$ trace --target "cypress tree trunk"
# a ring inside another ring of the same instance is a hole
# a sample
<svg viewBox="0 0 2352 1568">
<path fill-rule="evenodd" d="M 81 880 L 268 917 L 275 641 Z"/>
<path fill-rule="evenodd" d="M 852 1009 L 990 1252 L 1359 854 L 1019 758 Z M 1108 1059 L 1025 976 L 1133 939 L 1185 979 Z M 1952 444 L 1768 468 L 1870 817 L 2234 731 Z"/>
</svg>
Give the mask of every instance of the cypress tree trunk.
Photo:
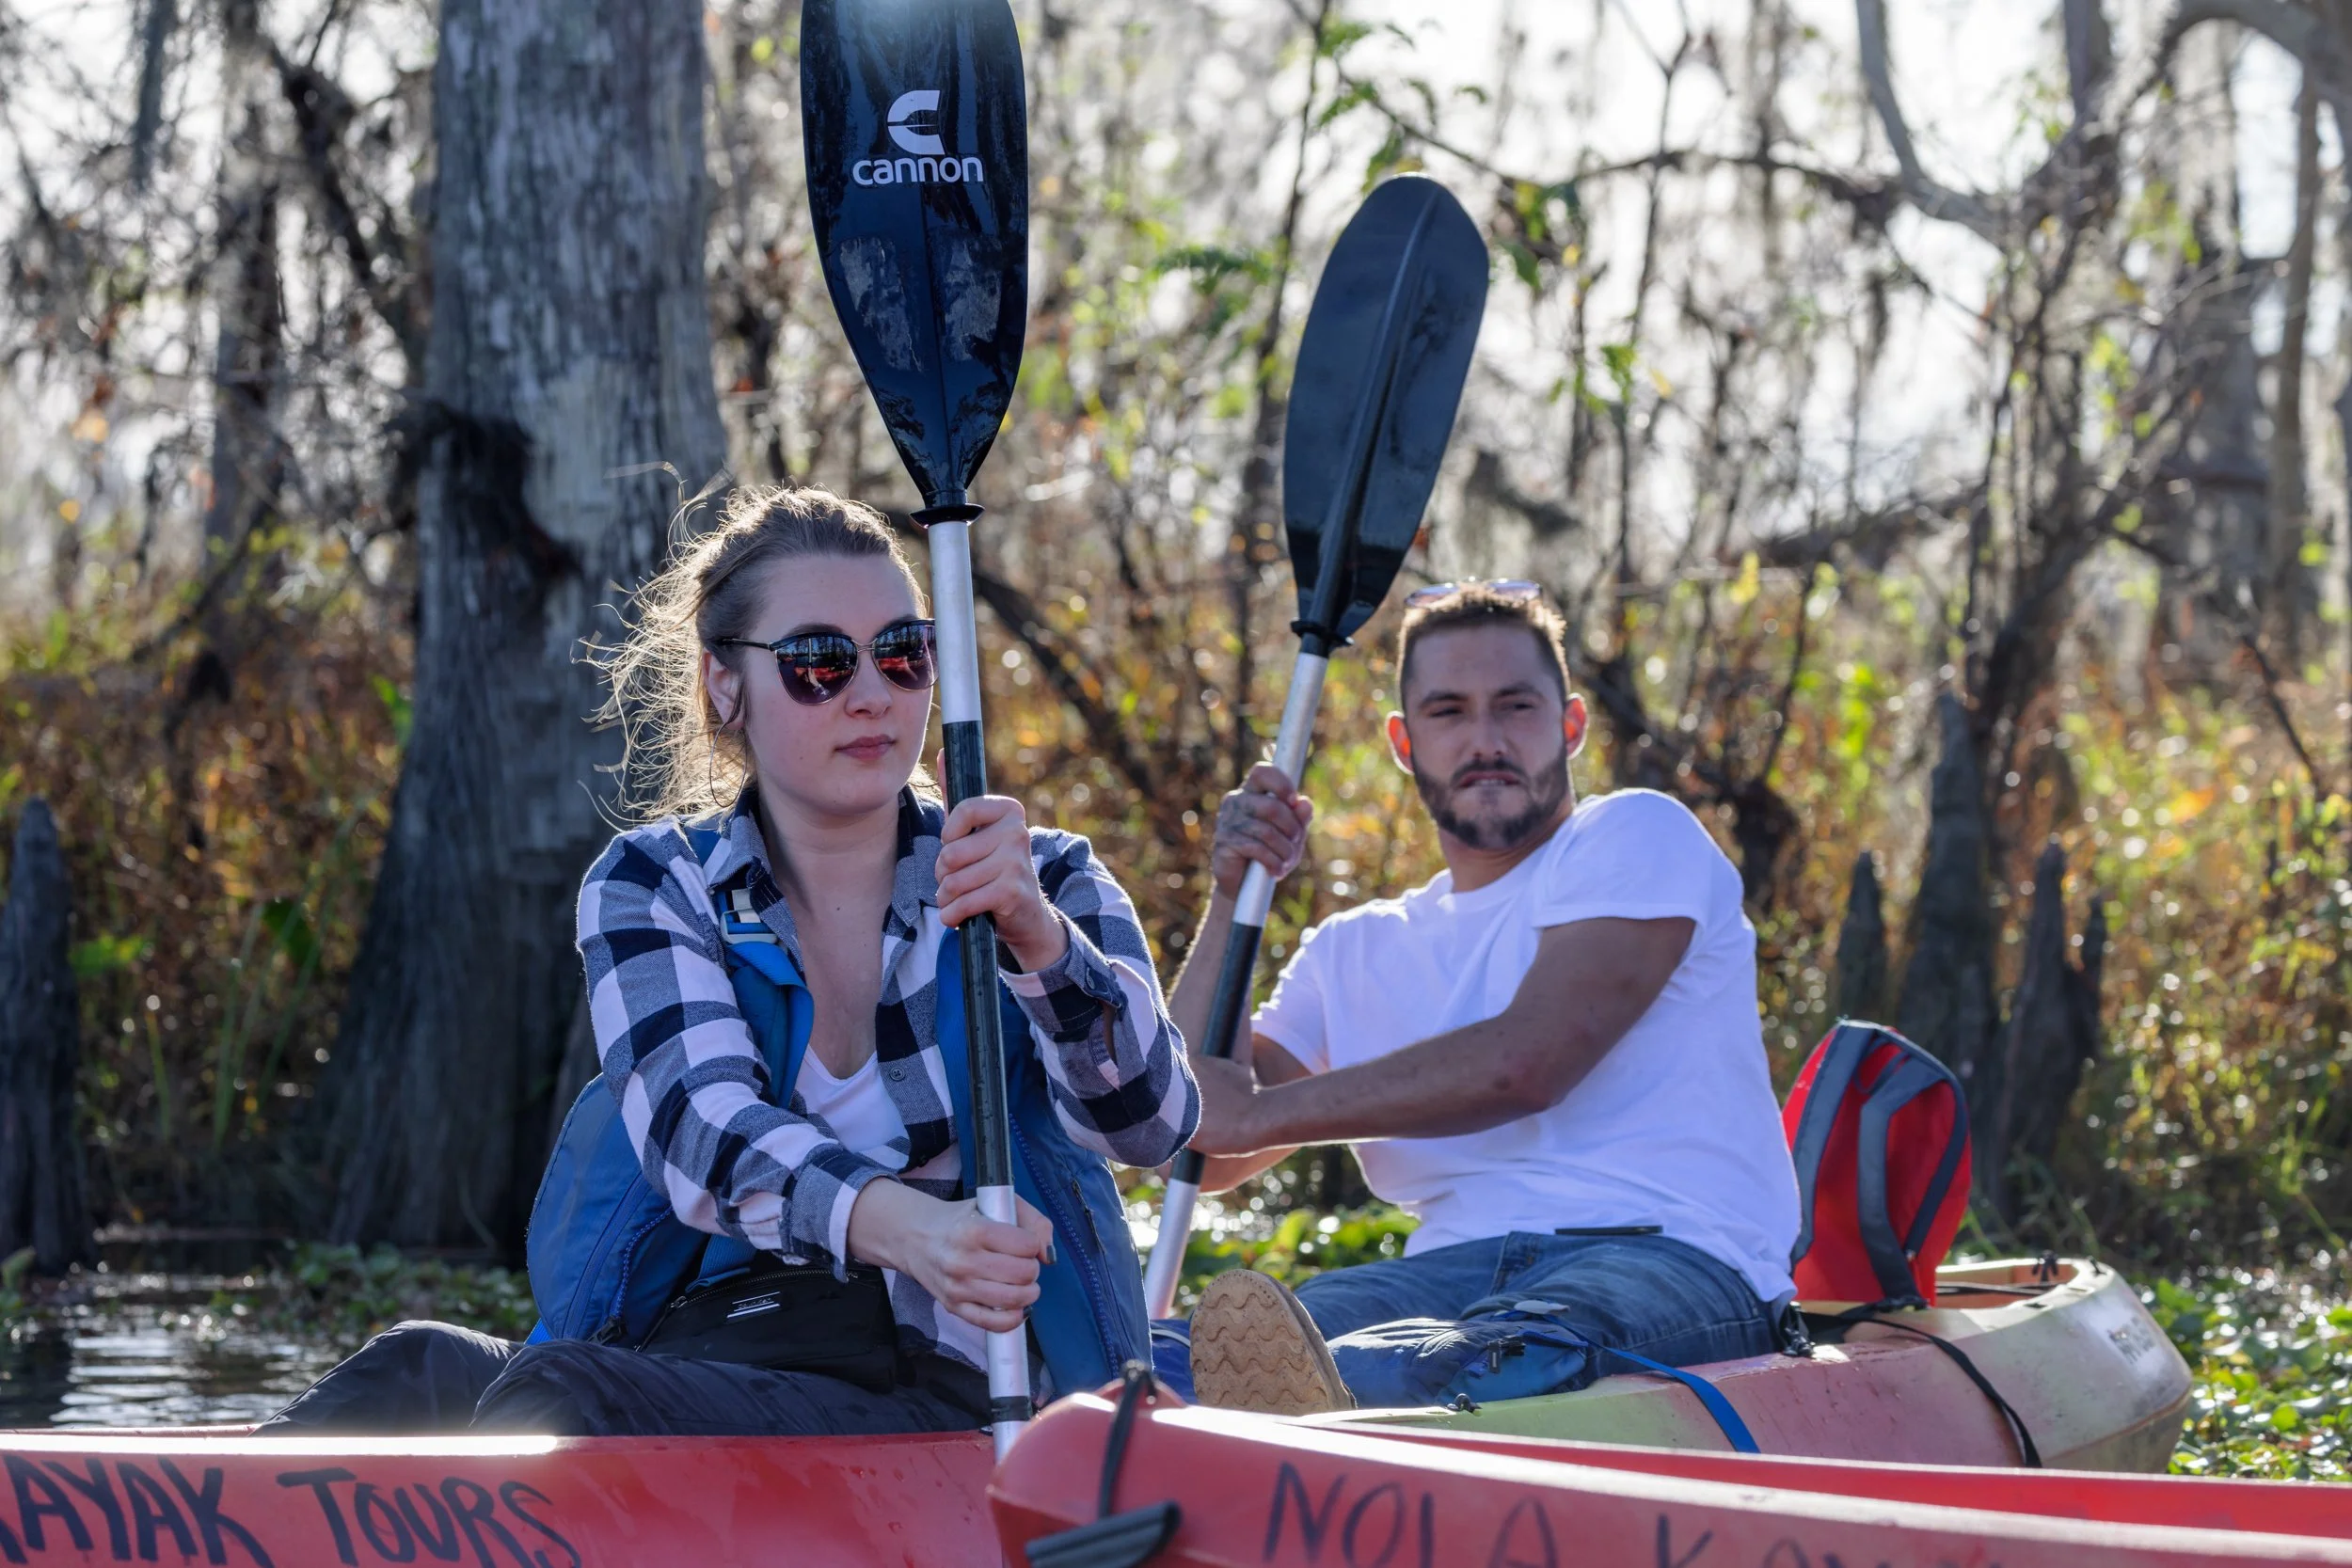
<svg viewBox="0 0 2352 1568">
<path fill-rule="evenodd" d="M 437 166 L 432 245 L 432 309 L 421 422 L 427 447 L 418 495 L 419 626 L 413 731 L 373 902 L 321 1111 L 336 1239 L 516 1247 L 547 1149 L 548 1101 L 583 987 L 571 935 L 578 880 L 609 834 L 591 798 L 618 746 L 582 722 L 596 702 L 579 647 L 619 585 L 639 581 L 663 552 L 682 484 L 697 488 L 723 465 L 705 295 L 704 47 L 701 6 L 685 0 L 443 0 L 434 91 Z"/>
<path fill-rule="evenodd" d="M 246 533 L 274 504 L 283 467 L 272 429 L 284 364 L 276 154 L 271 144 L 271 101 L 277 96 L 260 27 L 258 0 L 230 0 L 223 6 L 223 89 L 230 116 L 215 202 L 218 254 L 211 293 L 217 319 L 215 356 L 215 428 L 211 471 L 212 496 L 203 519 L 207 551 L 238 549 Z M 215 644 L 206 651 L 215 657 L 228 657 Z"/>
<path fill-rule="evenodd" d="M 0 1258 L 31 1247 L 38 1273 L 61 1275 L 73 1263 L 96 1260 L 86 1198 L 76 1095 L 80 1052 L 78 997 L 69 958 L 70 881 L 55 821 L 44 801 L 27 803 L 13 841 L 6 907 L 0 911 Z"/>
<path fill-rule="evenodd" d="M 2219 22 L 2200 28 L 2182 40 L 2174 69 L 2174 89 L 2198 111 L 2178 118 L 2144 174 L 2171 190 L 2197 245 L 2180 261 L 2172 286 L 2183 300 L 2161 345 L 2156 371 L 2195 384 L 2198 398 L 2176 455 L 2167 460 L 2155 519 L 2173 555 L 2186 563 L 2166 585 L 2168 636 L 2183 649 L 2183 674 L 2220 680 L 2238 659 L 2241 635 L 2263 629 L 2272 593 L 2274 555 L 2286 554 L 2275 576 L 2291 594 L 2302 569 L 2290 549 L 2273 547 L 2266 449 L 2261 431 L 2260 361 L 2253 337 L 2255 305 L 2270 279 L 2270 264 L 2249 260 L 2241 251 L 2238 117 L 2233 99 L 2235 54 L 2244 41 L 2236 27 Z"/>
</svg>

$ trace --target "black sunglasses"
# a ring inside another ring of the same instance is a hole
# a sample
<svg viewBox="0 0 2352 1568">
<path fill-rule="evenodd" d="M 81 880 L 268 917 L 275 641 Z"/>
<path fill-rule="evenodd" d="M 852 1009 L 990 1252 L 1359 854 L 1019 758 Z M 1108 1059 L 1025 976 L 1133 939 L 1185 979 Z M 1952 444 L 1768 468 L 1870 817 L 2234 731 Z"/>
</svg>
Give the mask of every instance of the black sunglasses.
<svg viewBox="0 0 2352 1568">
<path fill-rule="evenodd" d="M 769 643 L 738 638 L 715 640 L 713 647 L 739 646 L 764 648 L 774 654 L 786 693 L 803 705 L 820 705 L 839 696 L 854 679 L 861 651 L 869 654 L 878 672 L 898 689 L 912 692 L 929 690 L 936 682 L 935 623 L 927 619 L 907 619 L 885 628 L 864 644 L 836 630 L 797 633 Z"/>
</svg>

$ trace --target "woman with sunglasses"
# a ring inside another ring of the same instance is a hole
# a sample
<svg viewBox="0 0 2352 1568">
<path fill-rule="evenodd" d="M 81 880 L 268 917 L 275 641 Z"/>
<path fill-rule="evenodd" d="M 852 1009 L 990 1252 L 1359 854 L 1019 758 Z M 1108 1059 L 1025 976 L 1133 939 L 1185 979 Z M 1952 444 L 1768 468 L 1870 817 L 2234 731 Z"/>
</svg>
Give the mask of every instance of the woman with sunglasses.
<svg viewBox="0 0 2352 1568">
<path fill-rule="evenodd" d="M 1028 826 L 1019 801 L 992 795 L 944 810 L 920 768 L 934 678 L 931 630 L 914 577 L 878 513 L 818 490 L 743 492 L 640 594 L 630 636 L 600 656 L 625 746 L 623 802 L 643 824 L 620 833 L 586 876 L 578 911 L 590 1014 L 603 1069 L 568 1120 L 532 1220 L 532 1286 L 547 1319 L 523 1346 L 437 1323 L 403 1323 L 380 1336 L 268 1425 L 273 1432 L 475 1430 L 569 1434 L 853 1434 L 975 1429 L 987 1420 L 984 1335 L 1018 1329 L 1036 1307 L 1032 1386 L 1059 1392 L 1148 1351 L 1136 1263 L 1104 1158 L 1148 1167 L 1172 1157 L 1196 1126 L 1199 1100 L 1130 901 L 1081 837 Z M 958 926 L 987 913 L 999 933 L 1017 1135 L 1042 1212 L 1024 1199 L 1017 1226 L 985 1220 L 968 1196 Z"/>
</svg>

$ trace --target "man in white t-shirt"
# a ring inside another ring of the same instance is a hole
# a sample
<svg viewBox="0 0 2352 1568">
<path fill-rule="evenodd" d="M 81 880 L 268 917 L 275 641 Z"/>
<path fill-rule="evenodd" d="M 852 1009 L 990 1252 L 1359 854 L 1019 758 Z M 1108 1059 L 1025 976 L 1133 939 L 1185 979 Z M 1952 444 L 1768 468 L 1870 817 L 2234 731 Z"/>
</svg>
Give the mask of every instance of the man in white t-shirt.
<svg viewBox="0 0 2352 1568">
<path fill-rule="evenodd" d="M 1691 811 L 1668 795 L 1632 789 L 1578 802 L 1567 770 L 1586 734 L 1585 705 L 1568 689 L 1561 620 L 1530 584 L 1465 584 L 1414 594 L 1399 636 L 1400 704 L 1387 736 L 1436 823 L 1448 869 L 1423 887 L 1340 913 L 1307 933 L 1253 1023 L 1247 1061 L 1198 1060 L 1206 1191 L 1229 1189 L 1305 1144 L 1350 1143 L 1374 1191 L 1419 1218 L 1403 1258 L 1324 1273 L 1292 1295 L 1266 1277 L 1239 1270 L 1213 1279 L 1192 1319 L 1193 1376 L 1206 1403 L 1295 1413 L 1345 1406 L 1348 1382 L 1393 1399 L 1387 1365 L 1414 1336 L 1362 1332 L 1403 1320 L 1471 1320 L 1530 1307 L 1594 1345 L 1678 1366 L 1780 1349 L 1799 1200 L 1761 1040 L 1751 927 L 1738 873 Z M 1252 859 L 1280 877 L 1296 864 L 1312 808 L 1279 772 L 1263 765 L 1221 806 L 1213 854 L 1216 892 L 1190 953 L 1221 953 L 1242 872 Z M 1190 1040 L 1203 1037 L 1215 966 L 1189 964 L 1170 997 L 1170 1014 Z M 1611 1368 L 1588 1354 L 1568 1364 L 1569 1386 Z"/>
</svg>

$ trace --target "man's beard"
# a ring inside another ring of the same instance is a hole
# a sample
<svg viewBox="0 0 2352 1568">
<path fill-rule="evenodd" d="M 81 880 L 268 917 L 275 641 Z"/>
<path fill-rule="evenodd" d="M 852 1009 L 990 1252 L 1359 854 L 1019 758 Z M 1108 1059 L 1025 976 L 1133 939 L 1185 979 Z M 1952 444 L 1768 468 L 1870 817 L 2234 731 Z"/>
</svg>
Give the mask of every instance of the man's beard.
<svg viewBox="0 0 2352 1568">
<path fill-rule="evenodd" d="M 1514 765 L 1500 761 L 1473 760 L 1455 771 L 1454 781 L 1470 772 L 1510 772 L 1529 793 L 1526 808 L 1506 817 L 1480 819 L 1465 816 L 1454 809 L 1454 801 L 1459 786 L 1452 782 L 1440 783 L 1422 771 L 1416 759 L 1412 773 L 1420 796 L 1438 827 L 1472 849 L 1493 852 L 1518 847 L 1550 818 L 1569 792 L 1568 753 L 1565 745 L 1534 780 Z"/>
</svg>

